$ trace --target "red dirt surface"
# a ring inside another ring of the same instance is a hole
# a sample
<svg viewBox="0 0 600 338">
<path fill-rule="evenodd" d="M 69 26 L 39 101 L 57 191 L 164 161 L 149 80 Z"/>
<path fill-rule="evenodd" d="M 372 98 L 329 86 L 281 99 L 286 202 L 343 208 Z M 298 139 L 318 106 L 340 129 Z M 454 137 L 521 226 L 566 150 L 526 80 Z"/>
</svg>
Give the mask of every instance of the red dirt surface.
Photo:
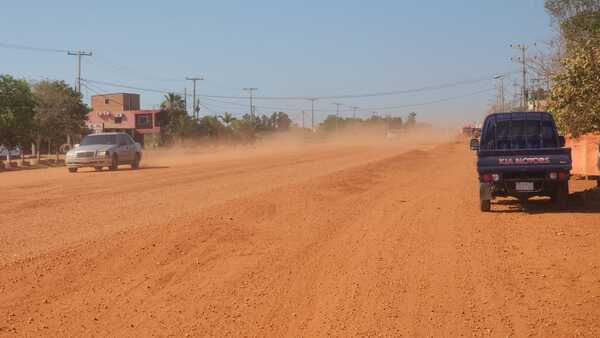
<svg viewBox="0 0 600 338">
<path fill-rule="evenodd" d="M 465 143 L 453 142 L 430 146 L 334 145 L 284 148 L 276 151 L 237 152 L 190 157 L 183 161 L 172 158 L 147 160 L 144 170 L 69 174 L 64 168 L 0 173 L 0 336 L 389 336 L 472 336 L 515 337 L 600 336 L 600 219 L 598 211 L 583 204 L 570 212 L 557 212 L 544 201 L 533 201 L 522 210 L 519 205 L 501 200 L 491 213 L 479 213 L 474 157 Z M 589 183 L 573 181 L 572 190 L 588 189 Z"/>
</svg>

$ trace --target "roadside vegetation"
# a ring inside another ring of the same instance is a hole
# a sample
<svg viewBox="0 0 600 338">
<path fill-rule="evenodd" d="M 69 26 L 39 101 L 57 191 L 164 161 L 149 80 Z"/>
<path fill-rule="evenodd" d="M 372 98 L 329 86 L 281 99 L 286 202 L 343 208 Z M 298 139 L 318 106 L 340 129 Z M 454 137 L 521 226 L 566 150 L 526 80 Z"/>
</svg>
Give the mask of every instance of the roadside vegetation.
<svg viewBox="0 0 600 338">
<path fill-rule="evenodd" d="M 553 81 L 549 97 L 549 110 L 553 113 L 561 131 L 576 137 L 585 133 L 600 133 L 600 0 L 546 0 L 545 5 L 547 11 L 551 16 L 559 33 L 552 55 L 545 67 L 552 77 Z"/>
<path fill-rule="evenodd" d="M 31 144 L 31 154 L 39 161 L 42 153 L 55 155 L 57 163 L 65 145 L 71 145 L 90 132 L 85 125 L 86 116 L 90 109 L 83 101 L 82 95 L 63 81 L 44 80 L 33 83 L 5 74 L 0 76 L 0 144 L 9 149 L 16 147 L 25 151 Z M 184 143 L 199 144 L 250 144 L 263 137 L 276 133 L 286 132 L 293 129 L 306 133 L 313 132 L 324 136 L 347 128 L 374 127 L 397 130 L 411 128 L 417 126 L 416 113 L 410 113 L 405 121 L 400 117 L 390 117 L 383 115 L 376 115 L 366 118 L 341 118 L 331 115 L 315 127 L 314 132 L 308 124 L 305 128 L 294 123 L 287 113 L 279 111 L 268 114 L 247 114 L 237 117 L 229 112 L 213 115 L 206 115 L 194 120 L 186 110 L 184 98 L 177 94 L 168 92 L 160 106 L 159 123 L 162 127 L 161 144 L 168 145 Z"/>
</svg>

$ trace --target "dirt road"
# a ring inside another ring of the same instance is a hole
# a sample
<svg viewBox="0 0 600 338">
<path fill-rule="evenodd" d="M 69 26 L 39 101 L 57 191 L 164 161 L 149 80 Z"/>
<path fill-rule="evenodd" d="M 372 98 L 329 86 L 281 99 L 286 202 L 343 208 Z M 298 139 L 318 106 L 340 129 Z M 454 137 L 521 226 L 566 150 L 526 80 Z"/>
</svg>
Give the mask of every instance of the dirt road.
<svg viewBox="0 0 600 338">
<path fill-rule="evenodd" d="M 0 336 L 329 336 L 484 336 L 501 337 L 600 336 L 600 215 L 597 208 L 579 207 L 573 212 L 558 213 L 537 200 L 523 210 L 507 201 L 492 207 L 499 212 L 483 214 L 478 211 L 474 158 L 463 143 L 451 142 L 412 150 L 402 146 L 336 146 L 300 148 L 273 153 L 261 151 L 251 156 L 209 156 L 183 163 L 147 161 L 145 170 L 68 174 L 65 169 L 0 174 Z M 586 183 L 573 182 L 574 191 L 586 188 Z"/>
</svg>

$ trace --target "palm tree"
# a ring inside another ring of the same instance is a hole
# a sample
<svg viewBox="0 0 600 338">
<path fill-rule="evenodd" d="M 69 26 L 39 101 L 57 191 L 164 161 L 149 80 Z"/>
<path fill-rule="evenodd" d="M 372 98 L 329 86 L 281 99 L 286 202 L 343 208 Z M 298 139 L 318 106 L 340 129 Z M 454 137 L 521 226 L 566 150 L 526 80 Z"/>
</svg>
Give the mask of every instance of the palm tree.
<svg viewBox="0 0 600 338">
<path fill-rule="evenodd" d="M 183 98 L 179 95 L 171 92 L 165 95 L 164 96 L 165 100 L 160 105 L 161 109 L 169 111 L 186 111 L 185 103 L 184 102 Z"/>
<path fill-rule="evenodd" d="M 225 112 L 225 113 L 219 116 L 219 117 L 223 123 L 227 126 L 230 126 L 232 122 L 236 120 L 236 119 L 231 113 L 227 112 Z"/>
</svg>

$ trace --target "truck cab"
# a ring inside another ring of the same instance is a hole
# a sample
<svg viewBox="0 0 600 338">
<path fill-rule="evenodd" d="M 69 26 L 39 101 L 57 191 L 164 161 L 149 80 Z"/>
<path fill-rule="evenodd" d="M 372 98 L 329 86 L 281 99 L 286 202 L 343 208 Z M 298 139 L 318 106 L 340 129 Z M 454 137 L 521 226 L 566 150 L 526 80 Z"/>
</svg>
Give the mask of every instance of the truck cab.
<svg viewBox="0 0 600 338">
<path fill-rule="evenodd" d="M 480 192 L 480 211 L 491 211 L 491 201 L 497 197 L 516 197 L 522 202 L 533 196 L 549 196 L 561 209 L 566 207 L 569 193 L 568 182 L 572 165 L 570 148 L 565 148 L 565 138 L 559 135 L 552 115 L 546 112 L 510 112 L 490 114 L 484 121 L 480 138 L 471 140 L 470 147 L 477 152 L 477 170 L 479 178 Z"/>
</svg>

